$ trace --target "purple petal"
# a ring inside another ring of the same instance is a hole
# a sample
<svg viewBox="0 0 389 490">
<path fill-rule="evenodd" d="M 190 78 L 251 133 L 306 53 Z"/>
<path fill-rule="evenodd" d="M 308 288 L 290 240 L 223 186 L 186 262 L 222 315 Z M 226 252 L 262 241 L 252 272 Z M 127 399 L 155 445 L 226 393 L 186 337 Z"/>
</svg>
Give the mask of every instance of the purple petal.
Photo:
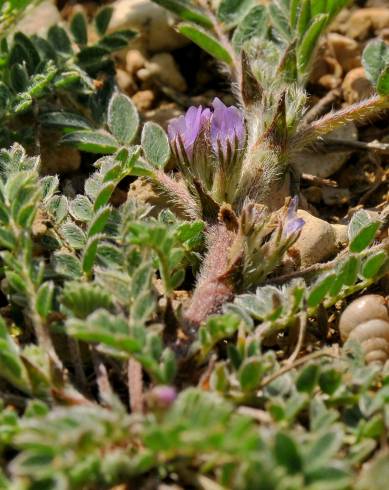
<svg viewBox="0 0 389 490">
<path fill-rule="evenodd" d="M 170 124 L 168 126 L 168 133 L 169 137 L 172 141 L 180 134 L 184 133 L 186 127 L 185 118 L 184 116 L 180 116 L 176 118 L 171 120 Z"/>
<path fill-rule="evenodd" d="M 192 159 L 193 150 L 193 146 L 203 126 L 211 118 L 211 113 L 209 109 L 202 110 L 202 106 L 196 107 L 192 106 L 187 111 L 185 115 L 172 120 L 168 127 L 168 133 L 172 144 L 179 135 L 189 158 Z"/>
<path fill-rule="evenodd" d="M 298 205 L 298 197 L 296 194 L 291 200 L 288 206 L 288 217 L 294 217 L 297 211 Z"/>
<path fill-rule="evenodd" d="M 211 110 L 208 108 L 207 108 L 203 110 L 201 117 L 201 128 L 203 128 L 205 124 L 209 123 L 210 120 L 212 116 Z"/>
<path fill-rule="evenodd" d="M 302 218 L 295 218 L 295 219 L 288 221 L 284 229 L 284 232 L 287 238 L 288 237 L 294 233 L 298 233 L 301 230 L 305 223 L 304 219 Z"/>
<path fill-rule="evenodd" d="M 235 106 L 226 107 L 220 99 L 215 98 L 212 104 L 214 111 L 211 123 L 211 143 L 215 153 L 218 153 L 219 144 L 224 155 L 226 157 L 228 141 L 232 147 L 235 147 L 235 140 L 237 137 L 239 148 L 243 145 L 245 133 L 243 114 Z"/>
<path fill-rule="evenodd" d="M 202 106 L 197 107 L 199 108 L 191 107 L 189 108 L 185 116 L 185 121 L 186 127 L 184 140 L 185 148 L 193 146 L 195 140 L 199 133 L 201 126 L 201 122 Z"/>
<path fill-rule="evenodd" d="M 291 200 L 288 206 L 287 215 L 284 224 L 284 235 L 287 237 L 294 233 L 296 233 L 300 231 L 304 225 L 305 221 L 297 216 L 298 202 L 298 197 L 296 194 Z"/>
</svg>

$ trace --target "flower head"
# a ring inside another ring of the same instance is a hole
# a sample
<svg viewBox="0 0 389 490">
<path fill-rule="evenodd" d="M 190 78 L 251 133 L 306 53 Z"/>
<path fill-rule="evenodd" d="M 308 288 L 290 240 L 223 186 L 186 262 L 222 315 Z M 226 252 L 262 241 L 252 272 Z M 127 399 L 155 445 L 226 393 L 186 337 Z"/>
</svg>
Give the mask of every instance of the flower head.
<svg viewBox="0 0 389 490">
<path fill-rule="evenodd" d="M 181 142 L 187 157 L 191 162 L 193 155 L 193 150 L 194 144 L 202 129 L 207 122 L 211 118 L 211 113 L 210 109 L 203 109 L 202 106 L 196 107 L 192 106 L 187 110 L 186 114 L 172 120 L 168 127 L 168 132 L 171 143 L 175 149 L 180 148 L 180 144 Z"/>
<path fill-rule="evenodd" d="M 300 232 L 305 223 L 304 219 L 297 217 L 298 200 L 298 196 L 294 196 L 291 200 L 288 206 L 286 218 L 284 222 L 284 226 L 283 233 L 286 238 L 290 237 L 292 235 L 296 234 Z"/>
<path fill-rule="evenodd" d="M 220 99 L 215 98 L 212 104 L 214 110 L 211 121 L 210 136 L 212 147 L 216 155 L 223 155 L 224 160 L 228 159 L 229 145 L 231 150 L 235 151 L 243 147 L 245 138 L 245 133 L 244 118 L 242 112 L 237 108 L 233 106 L 227 107 Z"/>
</svg>

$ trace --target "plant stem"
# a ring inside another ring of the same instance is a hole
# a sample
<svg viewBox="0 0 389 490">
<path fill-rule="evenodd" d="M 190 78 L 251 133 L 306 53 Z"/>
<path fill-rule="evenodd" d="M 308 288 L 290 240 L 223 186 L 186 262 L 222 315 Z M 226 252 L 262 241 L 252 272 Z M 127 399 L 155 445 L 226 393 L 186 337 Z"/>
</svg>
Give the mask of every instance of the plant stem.
<svg viewBox="0 0 389 490">
<path fill-rule="evenodd" d="M 292 139 L 290 143 L 290 147 L 298 150 L 314 141 L 319 137 L 327 134 L 344 125 L 349 121 L 362 122 L 381 111 L 389 108 L 389 102 L 388 98 L 382 97 L 377 95 L 347 107 L 335 112 L 331 112 L 319 119 L 314 121 L 308 126 L 302 127 Z"/>
<path fill-rule="evenodd" d="M 29 265 L 25 264 L 23 259 L 22 274 L 25 282 L 28 299 L 29 309 L 35 334 L 38 344 L 44 352 L 48 353 L 59 369 L 62 368 L 62 363 L 57 354 L 54 347 L 46 324 L 37 311 L 36 306 L 37 294 L 36 287 L 31 278 L 28 269 Z"/>
<path fill-rule="evenodd" d="M 224 32 L 222 26 L 215 15 L 207 0 L 197 0 L 197 2 L 201 8 L 205 10 L 207 14 L 213 25 L 213 29 L 217 37 L 220 42 L 230 55 L 233 61 L 232 66 L 229 64 L 231 80 L 234 84 L 241 84 L 241 65 L 237 58 L 237 57 L 228 37 Z"/>
<path fill-rule="evenodd" d="M 143 411 L 143 375 L 141 363 L 132 358 L 128 362 L 128 386 L 130 401 L 130 407 L 132 413 L 141 412 Z"/>
<path fill-rule="evenodd" d="M 277 285 L 278 284 L 283 284 L 297 278 L 311 279 L 317 275 L 323 272 L 333 269 L 337 265 L 338 261 L 345 257 L 343 252 L 334 259 L 325 263 L 321 263 L 315 264 L 304 269 L 287 274 L 268 280 L 265 284 Z M 382 250 L 389 252 L 389 239 L 386 239 L 379 244 L 378 244 L 367 249 L 360 253 L 360 257 L 364 257 L 366 256 Z"/>
<path fill-rule="evenodd" d="M 208 249 L 203 262 L 202 270 L 195 289 L 190 306 L 183 316 L 189 329 L 197 329 L 204 320 L 211 314 L 218 312 L 224 303 L 233 298 L 234 294 L 234 287 L 232 281 L 225 276 L 228 269 L 229 250 L 233 239 L 234 234 L 226 229 L 224 224 L 220 223 L 210 227 L 208 233 Z"/>
<path fill-rule="evenodd" d="M 288 372 L 301 365 L 318 358 L 323 357 L 330 357 L 338 360 L 338 356 L 332 352 L 332 349 L 326 349 L 324 350 L 315 352 L 302 357 L 292 363 L 289 363 L 271 375 L 265 378 L 264 379 L 261 384 L 260 389 L 262 389 L 284 374 Z"/>
</svg>

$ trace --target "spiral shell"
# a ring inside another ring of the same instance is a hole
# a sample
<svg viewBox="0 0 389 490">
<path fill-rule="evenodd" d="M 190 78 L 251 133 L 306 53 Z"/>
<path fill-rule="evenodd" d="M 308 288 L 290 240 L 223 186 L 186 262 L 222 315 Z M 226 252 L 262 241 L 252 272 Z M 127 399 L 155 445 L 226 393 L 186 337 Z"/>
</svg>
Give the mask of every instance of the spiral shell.
<svg viewBox="0 0 389 490">
<path fill-rule="evenodd" d="M 386 300 L 382 296 L 376 295 L 365 295 L 354 301 L 345 309 L 340 318 L 339 327 L 341 338 L 343 342 L 349 339 L 354 339 L 361 343 L 367 363 L 377 363 L 384 364 L 389 358 L 389 312 Z"/>
</svg>

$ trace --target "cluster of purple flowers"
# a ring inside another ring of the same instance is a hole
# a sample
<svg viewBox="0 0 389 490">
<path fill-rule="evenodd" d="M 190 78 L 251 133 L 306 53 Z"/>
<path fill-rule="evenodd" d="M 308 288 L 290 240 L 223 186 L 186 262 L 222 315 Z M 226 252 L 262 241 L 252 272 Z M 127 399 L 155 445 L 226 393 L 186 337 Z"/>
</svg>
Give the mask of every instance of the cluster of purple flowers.
<svg viewBox="0 0 389 490">
<path fill-rule="evenodd" d="M 243 113 L 236 107 L 232 106 L 228 107 L 219 99 L 215 98 L 212 103 L 212 109 L 201 107 L 190 107 L 184 115 L 172 120 L 168 128 L 169 139 L 173 150 L 179 161 L 197 169 L 203 169 L 199 172 L 203 179 L 203 183 L 207 184 L 210 176 L 209 171 L 210 167 L 208 159 L 210 155 L 203 154 L 211 148 L 211 152 L 219 163 L 224 173 L 225 182 L 221 200 L 224 200 L 228 193 L 229 188 L 234 186 L 236 182 L 236 171 L 239 165 L 235 168 L 234 164 L 241 161 L 246 139 L 246 131 Z M 298 201 L 297 195 L 290 202 L 283 221 L 283 237 L 287 239 L 292 236 L 296 237 L 304 225 L 304 220 L 297 215 Z"/>
<path fill-rule="evenodd" d="M 219 99 L 216 97 L 212 103 L 212 109 L 199 107 L 190 107 L 184 115 L 172 120 L 168 128 L 169 139 L 174 150 L 178 156 L 184 151 L 187 160 L 192 164 L 195 143 L 200 134 L 204 132 L 209 140 L 214 154 L 220 159 L 227 160 L 230 153 L 243 148 L 245 141 L 246 134 L 243 114 L 239 109 L 233 106 L 228 107 Z"/>
</svg>

